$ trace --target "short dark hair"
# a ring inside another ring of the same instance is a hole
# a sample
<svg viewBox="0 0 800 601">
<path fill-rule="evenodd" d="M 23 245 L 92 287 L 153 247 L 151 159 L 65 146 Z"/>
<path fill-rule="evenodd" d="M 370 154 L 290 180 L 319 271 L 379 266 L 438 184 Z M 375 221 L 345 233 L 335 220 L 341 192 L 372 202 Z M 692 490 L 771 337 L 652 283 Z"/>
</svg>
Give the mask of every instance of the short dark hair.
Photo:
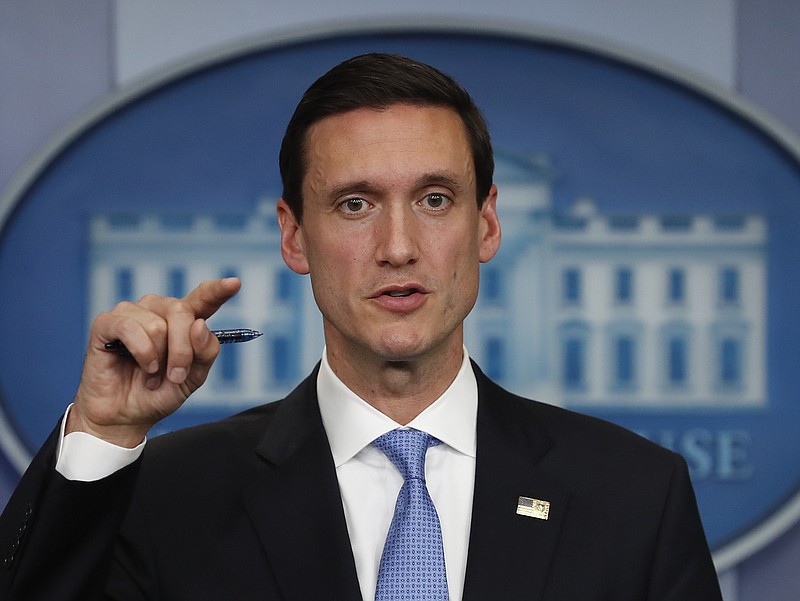
<svg viewBox="0 0 800 601">
<path fill-rule="evenodd" d="M 384 109 L 397 104 L 405 104 L 451 108 L 460 116 L 470 142 L 476 178 L 476 191 L 477 203 L 479 208 L 488 194 L 493 180 L 494 163 L 492 147 L 485 119 L 467 92 L 451 77 L 430 66 L 399 55 L 373 53 L 354 57 L 339 64 L 315 81 L 308 89 L 299 103 L 287 127 L 280 150 L 279 164 L 283 187 L 283 197 L 299 222 L 303 212 L 302 185 L 307 168 L 307 139 L 309 127 L 324 118 L 362 108 Z"/>
</svg>

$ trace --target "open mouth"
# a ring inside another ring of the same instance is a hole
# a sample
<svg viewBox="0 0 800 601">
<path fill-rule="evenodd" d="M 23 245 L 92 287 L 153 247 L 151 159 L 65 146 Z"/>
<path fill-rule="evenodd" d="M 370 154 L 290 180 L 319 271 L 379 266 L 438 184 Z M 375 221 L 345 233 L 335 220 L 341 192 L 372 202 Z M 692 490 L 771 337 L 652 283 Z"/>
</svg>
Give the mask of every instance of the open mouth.
<svg viewBox="0 0 800 601">
<path fill-rule="evenodd" d="M 417 292 L 417 289 L 411 288 L 412 289 L 398 290 L 388 291 L 383 294 L 396 298 L 400 298 L 409 296 Z"/>
</svg>

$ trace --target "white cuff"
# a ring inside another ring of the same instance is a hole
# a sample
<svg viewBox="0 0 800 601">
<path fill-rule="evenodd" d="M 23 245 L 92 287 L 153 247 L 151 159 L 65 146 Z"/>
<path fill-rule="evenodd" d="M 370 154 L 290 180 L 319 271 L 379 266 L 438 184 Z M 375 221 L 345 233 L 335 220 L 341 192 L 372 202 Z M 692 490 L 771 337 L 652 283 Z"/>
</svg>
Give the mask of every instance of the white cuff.
<svg viewBox="0 0 800 601">
<path fill-rule="evenodd" d="M 61 426 L 55 470 L 68 480 L 90 482 L 102 479 L 133 463 L 142 453 L 146 440 L 131 449 L 118 446 L 84 432 L 75 432 L 65 435 L 65 428 L 71 404 L 67 409 Z"/>
</svg>

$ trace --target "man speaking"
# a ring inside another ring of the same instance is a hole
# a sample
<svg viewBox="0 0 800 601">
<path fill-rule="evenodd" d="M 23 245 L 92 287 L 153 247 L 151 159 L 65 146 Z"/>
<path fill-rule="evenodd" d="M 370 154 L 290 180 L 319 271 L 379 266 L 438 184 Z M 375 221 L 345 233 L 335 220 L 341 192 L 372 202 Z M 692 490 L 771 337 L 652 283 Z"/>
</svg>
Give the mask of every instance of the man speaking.
<svg viewBox="0 0 800 601">
<path fill-rule="evenodd" d="M 501 242 L 491 144 L 485 121 L 465 90 L 438 70 L 400 56 L 373 54 L 347 60 L 318 79 L 303 96 L 288 126 L 279 157 L 284 194 L 277 204 L 282 256 L 290 269 L 309 276 L 322 317 L 326 345 L 318 366 L 288 397 L 221 421 L 144 441 L 152 425 L 179 408 L 205 380 L 220 348 L 205 322 L 240 289 L 236 278 L 204 282 L 182 299 L 151 296 L 118 305 L 93 321 L 81 380 L 73 403 L 27 471 L 0 520 L 0 550 L 5 552 L 0 588 L 5 599 L 220 600 L 368 600 L 715 601 L 721 597 L 684 459 L 612 424 L 515 396 L 491 382 L 469 358 L 463 339 L 463 322 L 477 300 L 480 264 L 492 260 Z M 107 350 L 108 343 L 123 343 L 131 356 Z"/>
</svg>

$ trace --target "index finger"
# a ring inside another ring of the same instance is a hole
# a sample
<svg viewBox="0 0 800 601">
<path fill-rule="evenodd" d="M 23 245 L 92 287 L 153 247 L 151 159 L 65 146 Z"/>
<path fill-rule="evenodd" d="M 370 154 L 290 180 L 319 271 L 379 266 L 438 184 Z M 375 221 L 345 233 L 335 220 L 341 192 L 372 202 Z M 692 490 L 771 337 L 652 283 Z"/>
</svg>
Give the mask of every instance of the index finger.
<svg viewBox="0 0 800 601">
<path fill-rule="evenodd" d="M 239 291 L 241 284 L 239 278 L 232 277 L 220 279 L 203 281 L 183 298 L 190 306 L 194 312 L 195 316 L 206 319 L 212 316 L 219 308 Z"/>
</svg>

